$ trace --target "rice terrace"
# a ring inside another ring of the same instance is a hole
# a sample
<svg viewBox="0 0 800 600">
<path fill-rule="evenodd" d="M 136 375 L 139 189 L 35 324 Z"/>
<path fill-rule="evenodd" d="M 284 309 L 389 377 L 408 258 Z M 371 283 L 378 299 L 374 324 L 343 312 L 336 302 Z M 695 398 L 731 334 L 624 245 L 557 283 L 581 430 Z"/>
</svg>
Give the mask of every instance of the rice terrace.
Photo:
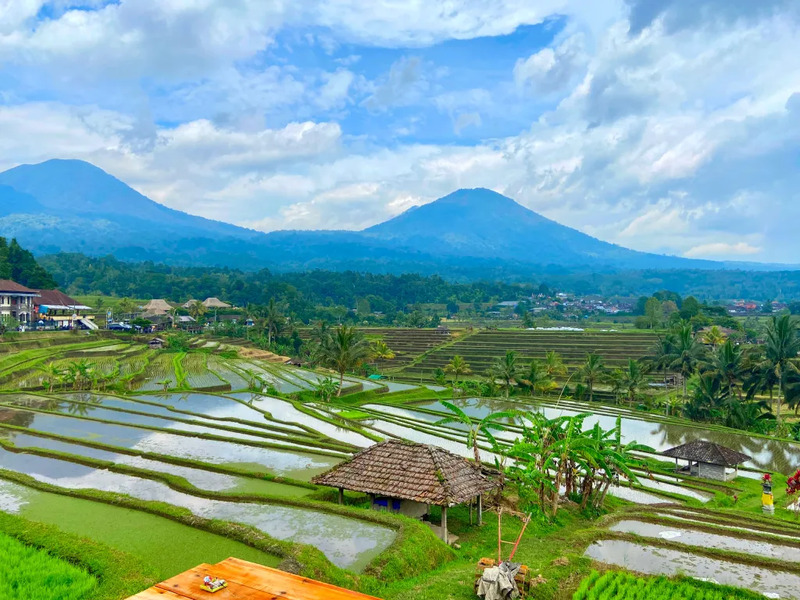
<svg viewBox="0 0 800 600">
<path fill-rule="evenodd" d="M 0 0 L 0 600 L 800 600 L 800 37 L 799 0 Z"/>
<path fill-rule="evenodd" d="M 603 352 L 610 370 L 647 356 L 659 338 L 652 333 L 449 329 L 373 329 L 351 330 L 355 344 L 370 345 L 379 378 L 345 368 L 341 375 L 320 357 L 290 363 L 243 338 L 166 331 L 155 345 L 149 337 L 109 332 L 35 332 L 6 335 L 0 346 L 0 495 L 4 541 L 31 570 L 52 569 L 57 598 L 119 598 L 201 563 L 215 563 L 232 556 L 386 598 L 470 598 L 477 560 L 497 553 L 498 508 L 504 508 L 503 535 L 514 539 L 525 522 L 512 514 L 524 505 L 532 515 L 515 558 L 532 573 L 524 593 L 533 598 L 601 598 L 613 593 L 626 597 L 747 598 L 763 593 L 793 598 L 800 582 L 800 525 L 786 507 L 785 477 L 800 461 L 800 446 L 790 440 L 685 420 L 663 402 L 662 376 L 650 373 L 630 406 L 627 392 L 599 379 L 590 402 L 584 385 L 586 356 Z M 444 508 L 428 504 L 423 521 L 391 510 L 369 510 L 381 504 L 379 494 L 337 490 L 313 483 L 314 478 L 378 442 L 395 439 L 436 446 L 463 458 L 484 461 L 486 473 L 506 473 L 505 493 L 483 493 L 479 528 L 475 498 Z M 699 438 L 751 457 L 734 480 L 716 481 L 679 473 L 661 452 Z M 564 474 L 524 440 L 574 428 L 616 453 L 589 466 L 582 458 Z M 510 351 L 523 364 L 556 368 L 535 393 L 526 369 L 517 369 L 507 388 L 499 371 L 487 381 L 476 374 L 501 368 Z M 773 474 L 776 514 L 761 513 L 763 473 Z M 300 336 L 310 348 L 321 331 L 301 328 Z M 28 587 L 25 569 L 13 569 L 6 576 Z M 560 494 L 540 477 L 555 468 Z M 452 366 L 456 355 L 468 365 L 454 376 Z M 658 578 L 620 574 L 622 567 Z M 605 474 L 602 460 L 616 461 L 614 470 Z M 73 544 L 88 539 L 85 554 Z M 598 560 L 609 570 L 597 573 Z M 447 527 L 449 547 L 441 539 Z"/>
</svg>

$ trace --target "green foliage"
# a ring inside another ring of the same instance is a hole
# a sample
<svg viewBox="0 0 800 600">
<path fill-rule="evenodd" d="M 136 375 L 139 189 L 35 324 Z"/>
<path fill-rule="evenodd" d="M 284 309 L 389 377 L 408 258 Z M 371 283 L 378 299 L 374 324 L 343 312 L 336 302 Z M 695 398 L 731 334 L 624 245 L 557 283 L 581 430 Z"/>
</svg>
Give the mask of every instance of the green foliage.
<svg viewBox="0 0 800 600">
<path fill-rule="evenodd" d="M 4 534 L 0 533 L 0 555 L 3 559 L 0 563 L 0 593 L 9 600 L 24 600 L 47 597 L 53 600 L 83 600 L 88 598 L 97 585 L 96 580 L 85 571 Z"/>
<path fill-rule="evenodd" d="M 596 571 L 592 571 L 581 583 L 573 595 L 573 600 L 604 600 L 615 598 L 630 600 L 753 600 L 764 597 L 746 590 L 690 579 L 672 579 L 661 576 L 657 577 L 638 577 L 630 573 L 610 571 L 602 575 Z"/>
<path fill-rule="evenodd" d="M 9 244 L 5 238 L 0 237 L 0 279 L 9 279 L 24 286 L 34 289 L 54 289 L 57 285 L 52 276 L 41 266 L 37 262 L 32 253 L 24 249 L 17 243 L 16 239 L 12 239 Z"/>
<path fill-rule="evenodd" d="M 2 598 L 25 600 L 39 598 L 58 600 L 114 600 L 134 594 L 151 585 L 157 580 L 155 575 L 136 559 L 127 554 L 84 538 L 80 538 L 45 524 L 31 521 L 0 511 L 0 556 L 4 557 L 0 565 L 0 577 L 3 583 Z M 27 549 L 27 556 L 34 556 L 33 562 L 23 563 L 23 555 L 14 550 L 14 546 Z M 68 590 L 62 584 L 73 579 L 78 586 Z M 19 581 L 28 574 L 31 568 L 35 569 L 27 582 Z"/>
</svg>

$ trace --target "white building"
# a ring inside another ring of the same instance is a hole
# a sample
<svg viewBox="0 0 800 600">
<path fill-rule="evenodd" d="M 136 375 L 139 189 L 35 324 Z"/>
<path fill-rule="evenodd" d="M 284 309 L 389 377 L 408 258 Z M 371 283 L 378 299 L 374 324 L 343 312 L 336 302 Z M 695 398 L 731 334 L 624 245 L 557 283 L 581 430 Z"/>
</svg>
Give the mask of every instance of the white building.
<svg viewBox="0 0 800 600">
<path fill-rule="evenodd" d="M 34 290 L 33 290 L 9 280 L 0 280 L 0 318 L 6 319 L 10 317 L 20 323 L 29 323 L 34 315 L 34 298 L 40 295 Z"/>
</svg>

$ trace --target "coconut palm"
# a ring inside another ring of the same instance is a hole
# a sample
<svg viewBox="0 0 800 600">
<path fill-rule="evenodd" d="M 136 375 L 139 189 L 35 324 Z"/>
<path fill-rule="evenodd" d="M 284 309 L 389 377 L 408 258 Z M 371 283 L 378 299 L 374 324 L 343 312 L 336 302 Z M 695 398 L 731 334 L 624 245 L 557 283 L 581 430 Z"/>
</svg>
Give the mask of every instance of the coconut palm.
<svg viewBox="0 0 800 600">
<path fill-rule="evenodd" d="M 435 425 L 445 425 L 451 423 L 458 423 L 466 426 L 468 432 L 466 443 L 467 447 L 473 450 L 476 465 L 481 463 L 479 448 L 479 437 L 482 433 L 494 447 L 498 445 L 492 431 L 505 431 L 506 427 L 499 423 L 499 419 L 512 419 L 518 414 L 514 411 L 502 411 L 489 414 L 480 421 L 474 420 L 465 413 L 462 409 L 447 401 L 441 401 L 442 405 L 453 414 L 436 422 Z"/>
<path fill-rule="evenodd" d="M 453 395 L 455 396 L 460 377 L 464 375 L 468 375 L 472 373 L 470 366 L 461 355 L 454 355 L 444 369 L 445 373 L 450 373 L 453 377 Z"/>
<path fill-rule="evenodd" d="M 188 309 L 190 316 L 196 320 L 194 321 L 200 322 L 207 312 L 207 307 L 201 302 L 196 300 L 191 303 Z"/>
<path fill-rule="evenodd" d="M 513 351 L 507 351 L 503 357 L 497 357 L 489 370 L 489 376 L 496 381 L 498 381 L 504 392 L 506 399 L 510 396 L 510 392 L 513 385 L 516 384 L 519 376 L 519 369 L 517 363 L 517 354 Z"/>
<path fill-rule="evenodd" d="M 566 375 L 567 371 L 562 359 L 561 355 L 554 351 L 547 351 L 545 358 L 545 369 L 547 374 L 551 379 L 555 380 Z"/>
<path fill-rule="evenodd" d="M 370 347 L 370 351 L 372 359 L 377 360 L 391 360 L 395 358 L 395 354 L 383 340 L 375 340 Z"/>
<path fill-rule="evenodd" d="M 652 369 L 662 372 L 665 389 L 667 385 L 667 372 L 671 365 L 677 357 L 675 351 L 676 341 L 676 337 L 672 332 L 665 335 L 659 335 L 656 342 L 650 350 L 650 353 L 642 359 L 647 361 Z"/>
<path fill-rule="evenodd" d="M 765 363 L 774 372 L 777 383 L 778 392 L 776 418 L 780 427 L 781 419 L 781 409 L 782 399 L 786 392 L 789 382 L 798 371 L 797 366 L 791 361 L 797 357 L 800 350 L 800 338 L 798 338 L 798 329 L 796 321 L 789 314 L 778 317 L 773 316 L 767 326 L 765 350 Z"/>
<path fill-rule="evenodd" d="M 704 333 L 703 338 L 703 343 L 711 346 L 715 350 L 724 343 L 727 338 L 722 331 L 718 326 L 714 325 L 709 330 Z"/>
<path fill-rule="evenodd" d="M 274 298 L 271 298 L 264 312 L 264 316 L 268 339 L 268 343 L 271 347 L 273 339 L 277 337 L 280 333 L 286 320 L 279 307 L 275 302 Z"/>
<path fill-rule="evenodd" d="M 555 386 L 555 382 L 549 377 L 543 363 L 534 359 L 530 364 L 528 372 L 520 382 L 531 389 L 532 396 L 538 393 L 543 393 Z"/>
<path fill-rule="evenodd" d="M 643 366 L 640 362 L 633 359 L 629 359 L 627 368 L 623 372 L 623 381 L 622 388 L 625 392 L 631 407 L 635 401 L 637 396 L 645 382 L 645 370 Z"/>
<path fill-rule="evenodd" d="M 738 383 L 745 373 L 745 368 L 743 351 L 741 347 L 736 345 L 728 338 L 713 354 L 704 361 L 703 366 L 704 371 L 713 373 L 722 379 L 729 395 L 736 395 L 741 403 L 743 400 L 742 391 Z"/>
<path fill-rule="evenodd" d="M 587 387 L 590 401 L 593 401 L 594 384 L 602 377 L 606 370 L 601 356 L 590 352 L 586 357 L 586 361 L 580 369 L 579 373 Z"/>
<path fill-rule="evenodd" d="M 323 340 L 320 346 L 320 356 L 323 364 L 335 370 L 339 375 L 339 387 L 337 391 L 337 397 L 341 396 L 343 385 L 344 374 L 360 366 L 369 355 L 369 346 L 361 333 L 353 326 L 341 325 Z"/>
<path fill-rule="evenodd" d="M 702 357 L 703 353 L 703 348 L 695 338 L 690 324 L 684 323 L 679 329 L 677 333 L 675 347 L 674 359 L 669 367 L 679 371 L 683 379 L 683 394 L 686 398 L 688 391 L 687 384 L 690 377 L 696 372 L 698 364 Z"/>
</svg>

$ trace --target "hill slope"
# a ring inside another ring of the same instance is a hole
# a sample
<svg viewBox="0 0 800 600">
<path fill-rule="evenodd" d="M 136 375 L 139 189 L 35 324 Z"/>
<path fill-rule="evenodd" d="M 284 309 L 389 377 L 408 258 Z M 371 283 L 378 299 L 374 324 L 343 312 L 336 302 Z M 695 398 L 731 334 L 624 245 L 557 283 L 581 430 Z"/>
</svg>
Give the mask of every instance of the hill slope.
<svg viewBox="0 0 800 600">
<path fill-rule="evenodd" d="M 526 208 L 508 197 L 487 189 L 461 189 L 429 204 L 413 208 L 390 220 L 365 230 L 367 236 L 415 248 L 419 251 L 433 254 L 454 255 L 507 260 L 544 265 L 549 264 L 571 266 L 606 266 L 636 268 L 647 267 L 719 267 L 719 264 L 638 252 L 602 241 L 546 218 Z"/>
<path fill-rule="evenodd" d="M 414 208 L 390 220 L 360 232 L 342 231 L 283 231 L 266 234 L 180 212 L 154 202 L 102 170 L 84 161 L 53 160 L 35 165 L 24 165 L 0 173 L 0 235 L 14 237 L 37 253 L 78 252 L 94 256 L 110 254 L 126 260 L 149 260 L 180 265 L 218 265 L 253 270 L 268 267 L 277 271 L 320 269 L 398 272 L 440 273 L 464 279 L 526 277 L 537 271 L 588 271 L 621 269 L 722 268 L 723 264 L 643 253 L 612 245 L 550 220 L 497 193 L 484 189 L 460 190 L 424 206 Z"/>
</svg>

